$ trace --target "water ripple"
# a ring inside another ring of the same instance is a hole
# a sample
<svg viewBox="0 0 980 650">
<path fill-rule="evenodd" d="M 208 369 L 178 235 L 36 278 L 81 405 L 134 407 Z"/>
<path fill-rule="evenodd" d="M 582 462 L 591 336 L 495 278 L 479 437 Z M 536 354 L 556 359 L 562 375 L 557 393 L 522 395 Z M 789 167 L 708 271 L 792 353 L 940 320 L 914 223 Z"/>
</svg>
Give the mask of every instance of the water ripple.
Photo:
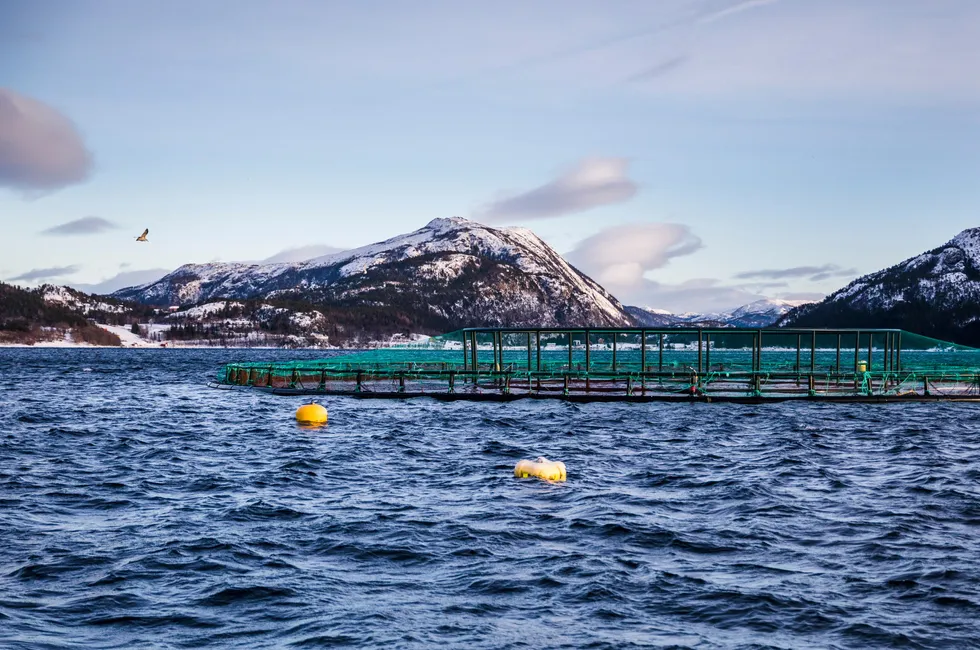
<svg viewBox="0 0 980 650">
<path fill-rule="evenodd" d="M 433 646 L 586 648 L 673 647 L 971 647 L 980 634 L 980 425 L 971 404 L 833 405 L 579 404 L 539 401 L 504 404 L 327 400 L 331 422 L 321 430 L 300 430 L 290 418 L 299 400 L 201 388 L 222 362 L 284 357 L 275 351 L 0 350 L 0 531 L 0 648 Z M 561 458 L 570 472 L 564 485 L 515 479 L 510 471 L 519 457 Z"/>
</svg>

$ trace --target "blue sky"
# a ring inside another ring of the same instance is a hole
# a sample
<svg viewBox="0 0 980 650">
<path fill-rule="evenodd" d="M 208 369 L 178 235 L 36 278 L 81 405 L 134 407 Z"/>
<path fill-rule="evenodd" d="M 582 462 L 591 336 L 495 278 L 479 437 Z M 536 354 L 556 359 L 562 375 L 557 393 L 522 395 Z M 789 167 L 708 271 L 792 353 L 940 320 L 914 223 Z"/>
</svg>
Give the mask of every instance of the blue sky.
<svg viewBox="0 0 980 650">
<path fill-rule="evenodd" d="M 261 260 L 299 246 L 354 247 L 418 228 L 434 217 L 460 215 L 502 225 L 526 225 L 629 303 L 680 311 L 722 309 L 760 297 L 811 297 L 946 241 L 964 228 L 980 226 L 980 44 L 980 3 L 970 0 L 715 0 L 511 2 L 163 2 L 8 0 L 0 8 L 0 278 L 91 285 L 118 275 L 215 260 Z M 150 245 L 132 242 L 145 226 L 151 229 Z"/>
</svg>

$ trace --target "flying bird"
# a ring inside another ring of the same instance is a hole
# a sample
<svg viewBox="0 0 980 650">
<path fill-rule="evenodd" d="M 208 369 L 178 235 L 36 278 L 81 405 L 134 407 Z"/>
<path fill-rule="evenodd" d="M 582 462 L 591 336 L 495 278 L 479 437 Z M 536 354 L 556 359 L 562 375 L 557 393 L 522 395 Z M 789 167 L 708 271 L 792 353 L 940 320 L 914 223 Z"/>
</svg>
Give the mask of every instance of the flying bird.
<svg viewBox="0 0 980 650">
<path fill-rule="evenodd" d="M 147 227 L 140 236 L 136 238 L 136 241 L 141 242 L 148 242 L 147 236 L 149 231 Z"/>
</svg>

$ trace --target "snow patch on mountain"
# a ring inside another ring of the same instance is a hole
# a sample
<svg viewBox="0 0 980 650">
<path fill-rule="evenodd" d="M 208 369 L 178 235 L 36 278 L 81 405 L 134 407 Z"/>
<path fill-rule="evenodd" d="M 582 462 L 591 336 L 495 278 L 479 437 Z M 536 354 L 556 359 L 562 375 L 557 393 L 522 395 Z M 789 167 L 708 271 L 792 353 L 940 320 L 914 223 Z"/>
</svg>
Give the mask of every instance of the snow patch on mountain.
<svg viewBox="0 0 980 650">
<path fill-rule="evenodd" d="M 78 311 L 85 315 L 93 312 L 116 313 L 123 313 L 127 311 L 125 306 L 115 303 L 106 302 L 64 286 L 45 285 L 41 287 L 43 300 L 48 303 L 60 304 Z"/>
</svg>

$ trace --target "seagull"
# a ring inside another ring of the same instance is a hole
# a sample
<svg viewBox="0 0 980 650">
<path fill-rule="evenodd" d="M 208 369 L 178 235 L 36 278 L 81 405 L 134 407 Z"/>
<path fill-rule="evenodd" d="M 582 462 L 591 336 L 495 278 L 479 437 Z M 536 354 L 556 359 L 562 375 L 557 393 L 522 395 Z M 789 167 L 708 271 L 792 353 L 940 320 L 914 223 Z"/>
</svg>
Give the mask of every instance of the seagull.
<svg viewBox="0 0 980 650">
<path fill-rule="evenodd" d="M 147 236 L 149 231 L 147 227 L 140 236 L 136 238 L 136 241 L 141 242 L 148 242 Z"/>
</svg>

